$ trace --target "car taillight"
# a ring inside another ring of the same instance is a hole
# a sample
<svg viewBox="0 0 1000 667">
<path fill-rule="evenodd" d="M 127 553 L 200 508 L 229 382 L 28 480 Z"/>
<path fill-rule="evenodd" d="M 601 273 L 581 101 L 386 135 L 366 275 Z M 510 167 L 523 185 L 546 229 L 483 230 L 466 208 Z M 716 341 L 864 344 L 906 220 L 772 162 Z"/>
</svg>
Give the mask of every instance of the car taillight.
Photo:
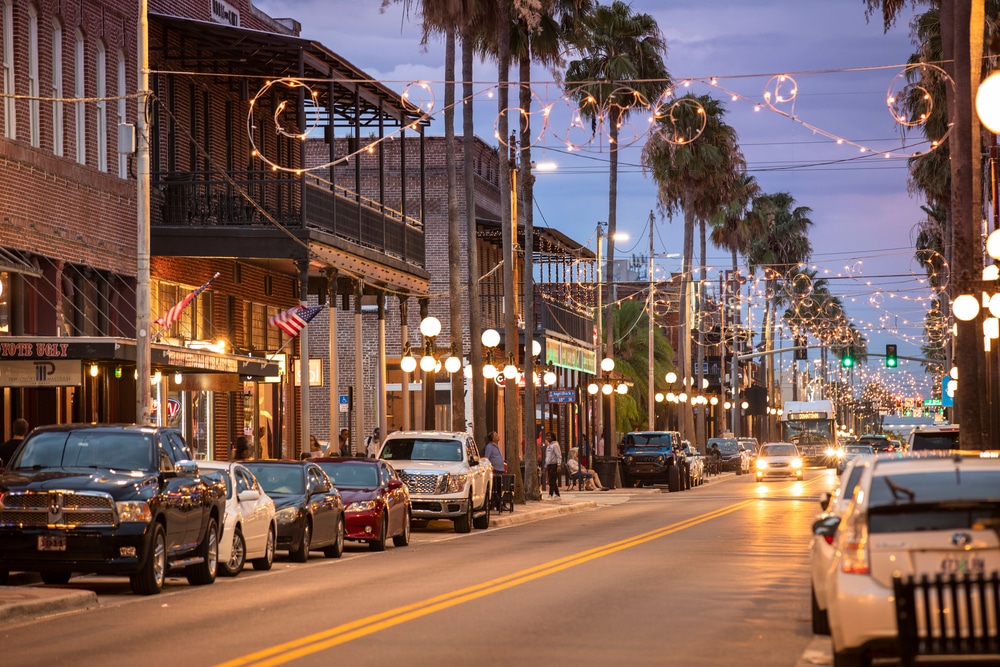
<svg viewBox="0 0 1000 667">
<path fill-rule="evenodd" d="M 841 571 L 846 573 L 869 575 L 869 563 L 867 545 L 868 537 L 866 520 L 864 516 L 852 515 L 846 522 L 841 540 Z"/>
<path fill-rule="evenodd" d="M 832 545 L 834 541 L 834 535 L 824 535 L 823 538 L 826 542 L 828 545 Z"/>
</svg>

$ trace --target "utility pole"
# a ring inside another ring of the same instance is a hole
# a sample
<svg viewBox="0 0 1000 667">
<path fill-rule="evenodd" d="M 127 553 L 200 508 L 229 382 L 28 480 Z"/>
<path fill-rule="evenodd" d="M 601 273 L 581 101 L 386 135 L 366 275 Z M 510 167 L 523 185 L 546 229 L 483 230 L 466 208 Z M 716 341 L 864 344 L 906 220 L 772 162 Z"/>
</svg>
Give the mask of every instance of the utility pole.
<svg viewBox="0 0 1000 667">
<path fill-rule="evenodd" d="M 654 430 L 654 344 L 653 340 L 654 328 L 653 320 L 654 294 L 653 258 L 654 254 L 654 218 L 652 210 L 649 216 L 649 243 L 647 311 L 648 327 L 648 378 L 647 393 L 648 427 L 650 431 Z"/>
<path fill-rule="evenodd" d="M 136 294 L 136 405 L 135 423 L 143 425 L 149 424 L 151 419 L 151 397 L 149 381 L 151 374 L 151 346 L 150 333 L 151 319 L 150 272 L 150 163 L 148 130 L 146 119 L 149 89 L 148 36 L 148 0 L 140 0 L 139 9 L 137 44 L 138 94 L 136 127 L 137 131 L 136 162 L 137 186 L 136 192 L 137 206 L 137 261 Z"/>
</svg>

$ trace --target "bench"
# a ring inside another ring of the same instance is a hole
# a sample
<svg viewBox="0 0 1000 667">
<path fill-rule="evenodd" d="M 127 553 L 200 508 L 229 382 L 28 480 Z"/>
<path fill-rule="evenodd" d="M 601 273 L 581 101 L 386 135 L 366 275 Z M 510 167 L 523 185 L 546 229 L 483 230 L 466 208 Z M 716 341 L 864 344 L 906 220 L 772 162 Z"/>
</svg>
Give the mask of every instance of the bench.
<svg viewBox="0 0 1000 667">
<path fill-rule="evenodd" d="M 917 579 L 911 576 L 905 578 L 893 577 L 893 583 L 898 635 L 898 652 L 901 663 L 906 667 L 913 666 L 924 656 L 936 659 L 961 656 L 963 663 L 970 659 L 994 662 L 1000 660 L 1000 637 L 998 633 L 1000 614 L 1000 573 L 995 571 L 990 575 L 966 573 L 960 576 L 936 574 L 931 580 L 926 574 Z"/>
</svg>

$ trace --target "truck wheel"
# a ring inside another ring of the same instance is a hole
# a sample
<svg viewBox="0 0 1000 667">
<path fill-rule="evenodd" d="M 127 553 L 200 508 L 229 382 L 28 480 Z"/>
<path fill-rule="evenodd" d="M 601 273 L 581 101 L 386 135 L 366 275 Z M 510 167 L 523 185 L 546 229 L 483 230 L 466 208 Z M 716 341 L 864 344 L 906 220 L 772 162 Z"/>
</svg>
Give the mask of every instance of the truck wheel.
<svg viewBox="0 0 1000 667">
<path fill-rule="evenodd" d="M 202 558 L 202 562 L 188 566 L 185 570 L 186 576 L 190 585 L 206 585 L 215 582 L 218 565 L 218 527 L 215 519 L 211 518 L 208 523 L 207 530 L 202 543 L 198 549 L 198 556 Z"/>
<path fill-rule="evenodd" d="M 311 524 L 306 520 L 301 539 L 297 547 L 289 551 L 290 559 L 294 562 L 307 562 L 309 555 L 311 540 Z"/>
<path fill-rule="evenodd" d="M 472 517 L 473 511 L 472 506 L 473 505 L 471 495 L 468 500 L 467 509 L 466 513 L 462 516 L 454 519 L 454 529 L 456 533 L 467 533 L 471 532 L 472 526 Z"/>
<path fill-rule="evenodd" d="M 41 572 L 40 576 L 43 582 L 48 585 L 66 585 L 70 580 L 71 576 L 71 572 Z"/>
<path fill-rule="evenodd" d="M 150 543 L 150 549 L 139 571 L 130 575 L 130 585 L 133 592 L 138 595 L 152 595 L 157 594 L 161 591 L 165 577 L 166 569 L 166 551 L 164 530 L 162 524 L 156 523 L 153 528 L 153 533 Z"/>
<path fill-rule="evenodd" d="M 491 496 L 491 492 L 488 488 L 484 504 L 484 513 L 481 515 L 473 518 L 473 524 L 476 529 L 487 529 L 489 526 L 491 512 L 491 508 L 489 500 Z"/>
<path fill-rule="evenodd" d="M 668 488 L 671 493 L 681 491 L 681 485 L 680 472 L 678 466 L 674 465 L 668 469 Z"/>
</svg>

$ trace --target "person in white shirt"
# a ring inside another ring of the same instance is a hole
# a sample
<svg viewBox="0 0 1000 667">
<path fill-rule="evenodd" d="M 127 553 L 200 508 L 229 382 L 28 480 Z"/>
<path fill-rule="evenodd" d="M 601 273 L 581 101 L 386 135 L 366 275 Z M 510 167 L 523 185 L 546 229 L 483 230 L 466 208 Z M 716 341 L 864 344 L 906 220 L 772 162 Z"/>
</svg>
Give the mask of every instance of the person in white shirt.
<svg viewBox="0 0 1000 667">
<path fill-rule="evenodd" d="M 379 452 L 380 442 L 380 430 L 377 426 L 373 431 L 372 435 L 365 439 L 367 457 L 372 459 L 377 458 Z"/>
<path fill-rule="evenodd" d="M 562 464 L 562 456 L 561 447 L 558 442 L 554 437 L 554 434 L 550 432 L 547 437 L 549 441 L 545 450 L 545 465 L 548 477 L 549 497 L 561 497 L 558 486 L 559 470 Z"/>
<path fill-rule="evenodd" d="M 583 469 L 578 460 L 578 448 L 571 448 L 566 464 L 570 474 L 566 484 L 570 485 L 577 480 L 581 482 L 580 486 L 582 490 L 602 490 L 603 487 L 595 471 Z"/>
</svg>

